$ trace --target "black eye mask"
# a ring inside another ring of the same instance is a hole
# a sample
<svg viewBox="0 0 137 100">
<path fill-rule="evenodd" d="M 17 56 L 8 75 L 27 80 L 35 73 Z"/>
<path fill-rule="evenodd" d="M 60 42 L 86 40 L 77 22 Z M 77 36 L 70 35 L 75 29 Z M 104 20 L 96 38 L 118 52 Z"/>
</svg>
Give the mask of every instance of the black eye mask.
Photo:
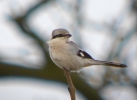
<svg viewBox="0 0 137 100">
<path fill-rule="evenodd" d="M 63 35 L 64 34 L 59 34 L 52 37 L 52 39 L 54 39 L 58 37 L 62 37 L 69 36 L 70 38 L 71 34 L 67 34 Z"/>
<path fill-rule="evenodd" d="M 54 39 L 58 37 L 64 37 L 66 35 L 59 34 L 52 37 L 52 39 Z"/>
</svg>

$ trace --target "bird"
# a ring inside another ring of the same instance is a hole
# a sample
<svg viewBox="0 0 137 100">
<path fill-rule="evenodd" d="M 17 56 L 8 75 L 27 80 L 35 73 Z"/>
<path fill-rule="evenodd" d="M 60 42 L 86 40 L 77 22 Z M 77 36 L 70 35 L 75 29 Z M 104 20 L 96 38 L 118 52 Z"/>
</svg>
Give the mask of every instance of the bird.
<svg viewBox="0 0 137 100">
<path fill-rule="evenodd" d="M 119 63 L 112 62 L 108 61 L 104 61 L 96 60 L 89 55 L 88 53 L 81 49 L 80 49 L 78 45 L 72 41 L 69 40 L 72 35 L 65 29 L 61 28 L 57 29 L 56 29 L 52 31 L 52 36 L 51 40 L 47 41 L 47 43 L 49 47 L 49 54 L 51 59 L 55 64 L 56 65 L 60 68 L 63 69 L 65 69 L 71 72 L 80 72 L 82 68 L 88 67 L 94 65 L 102 65 L 116 67 L 123 68 L 127 67 L 127 65 Z"/>
</svg>

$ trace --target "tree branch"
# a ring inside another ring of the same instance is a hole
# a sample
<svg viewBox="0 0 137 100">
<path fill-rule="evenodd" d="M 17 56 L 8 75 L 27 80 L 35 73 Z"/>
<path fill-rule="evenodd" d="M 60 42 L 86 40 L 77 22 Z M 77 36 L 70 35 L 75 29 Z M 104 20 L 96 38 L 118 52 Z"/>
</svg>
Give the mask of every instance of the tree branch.
<svg viewBox="0 0 137 100">
<path fill-rule="evenodd" d="M 17 77 L 26 77 L 42 79 L 49 81 L 54 81 L 59 82 L 64 84 L 68 84 L 67 83 L 63 75 L 61 74 L 63 74 L 61 69 L 56 66 L 52 62 L 49 58 L 47 58 L 48 62 L 43 69 L 38 70 L 36 69 L 30 69 L 23 67 L 25 66 L 18 65 L 8 64 L 0 62 L 0 78 L 3 77 L 8 77 L 12 76 Z M 101 95 L 100 97 L 99 92 L 98 90 L 93 88 L 87 84 L 82 78 L 81 79 L 77 73 L 72 73 L 71 78 L 72 76 L 73 82 L 77 85 L 75 86 L 78 91 L 81 92 L 82 95 L 88 99 L 86 100 L 102 100 Z M 59 74 L 55 74 L 55 72 L 57 73 Z"/>
<path fill-rule="evenodd" d="M 75 93 L 75 85 L 74 87 L 73 83 L 71 79 L 70 72 L 68 70 L 64 69 L 63 69 L 66 77 L 67 79 L 68 85 L 69 85 L 68 89 L 70 93 L 71 99 L 72 100 L 76 100 Z"/>
</svg>

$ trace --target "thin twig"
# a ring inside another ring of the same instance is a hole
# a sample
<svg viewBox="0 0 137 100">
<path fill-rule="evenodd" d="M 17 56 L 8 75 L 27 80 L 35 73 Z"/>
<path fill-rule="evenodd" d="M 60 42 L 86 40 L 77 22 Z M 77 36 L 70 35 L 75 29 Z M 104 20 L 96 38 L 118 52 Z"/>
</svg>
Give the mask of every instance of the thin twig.
<svg viewBox="0 0 137 100">
<path fill-rule="evenodd" d="M 63 69 L 66 77 L 67 79 L 67 80 L 69 87 L 68 89 L 71 97 L 71 100 L 76 100 L 75 93 L 75 85 L 74 87 L 73 83 L 71 79 L 70 72 L 68 70 L 64 69 Z"/>
</svg>

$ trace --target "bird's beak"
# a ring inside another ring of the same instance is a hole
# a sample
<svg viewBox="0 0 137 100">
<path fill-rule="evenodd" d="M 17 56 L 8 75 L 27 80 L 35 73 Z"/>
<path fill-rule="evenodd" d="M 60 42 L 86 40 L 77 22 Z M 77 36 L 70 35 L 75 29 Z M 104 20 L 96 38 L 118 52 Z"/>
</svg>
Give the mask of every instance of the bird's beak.
<svg viewBox="0 0 137 100">
<path fill-rule="evenodd" d="M 70 37 L 73 35 L 69 34 L 64 35 Z"/>
</svg>

